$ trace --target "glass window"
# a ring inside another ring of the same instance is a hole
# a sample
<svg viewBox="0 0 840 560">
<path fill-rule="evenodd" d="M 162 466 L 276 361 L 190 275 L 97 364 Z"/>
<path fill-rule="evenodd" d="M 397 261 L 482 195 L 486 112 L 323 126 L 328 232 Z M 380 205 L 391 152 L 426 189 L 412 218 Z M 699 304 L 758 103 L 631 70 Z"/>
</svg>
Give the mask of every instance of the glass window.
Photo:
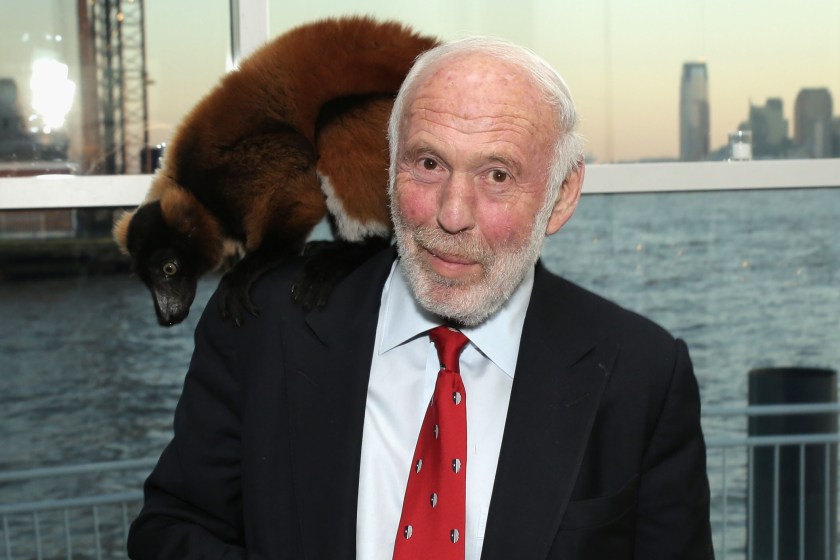
<svg viewBox="0 0 840 560">
<path fill-rule="evenodd" d="M 0 49 L 5 54 L 0 61 L 0 166 L 0 173 L 7 174 L 9 170 L 24 166 L 38 172 L 46 171 L 71 172 L 78 163 L 78 156 L 71 152 L 71 143 L 78 151 L 80 126 L 79 110 L 77 106 L 79 77 L 79 45 L 74 2 L 40 1 L 30 2 L 25 9 L 7 9 L 0 26 Z"/>
<path fill-rule="evenodd" d="M 546 241 L 542 261 L 550 270 L 652 318 L 689 343 L 704 405 L 746 405 L 748 372 L 759 367 L 795 366 L 837 369 L 840 360 L 840 323 L 836 320 L 840 309 L 840 253 L 836 241 L 836 211 L 840 206 L 840 188 L 713 192 L 586 195 L 569 225 Z M 98 461 L 156 457 L 171 435 L 172 415 L 188 363 L 195 323 L 219 277 L 205 277 L 187 321 L 167 330 L 156 325 L 150 296 L 137 280 L 124 274 L 91 276 L 77 270 L 47 277 L 30 267 L 31 277 L 8 278 L 0 283 L 0 405 L 0 471 Z M 728 539 L 742 558 L 747 454 L 736 453 L 720 468 L 719 449 L 710 449 L 716 543 L 723 537 L 721 522 L 734 531 Z M 67 496 L 67 482 L 47 479 L 0 487 L 0 504 Z M 125 487 L 138 489 L 149 464 L 129 476 L 113 474 L 86 479 L 75 489 L 94 494 Z M 743 433 L 742 417 L 734 421 L 705 420 L 706 438 Z M 732 516 L 720 518 L 721 488 L 731 484 Z M 14 533 L 15 550 L 32 541 L 27 531 Z M 17 516 L 13 522 L 26 528 L 30 518 Z M 60 541 L 63 532 L 42 530 Z M 121 537 L 118 533 L 112 538 L 117 551 Z M 117 510 L 108 519 L 120 519 Z"/>
<path fill-rule="evenodd" d="M 314 4 L 271 0 L 270 28 L 273 35 L 311 19 L 346 14 L 368 14 L 411 24 L 417 31 L 449 39 L 465 34 L 497 35 L 529 47 L 546 57 L 568 81 L 582 115 L 582 130 L 588 141 L 589 159 L 598 162 L 726 159 L 731 156 L 729 133 L 750 129 L 752 158 L 840 157 L 840 124 L 830 99 L 840 94 L 840 3 L 826 0 L 804 0 L 795 4 L 750 0 L 734 3 L 711 0 L 624 2 L 605 0 L 572 3 L 543 0 L 398 3 L 381 0 L 354 1 L 322 0 Z M 735 146 L 736 157 L 744 157 L 744 146 Z"/>
<path fill-rule="evenodd" d="M 110 237 L 116 209 L 108 208 L 11 209 L 0 213 L 0 314 L 9 318 L 0 329 L 0 390 L 7 414 L 0 423 L 0 467 L 7 469 L 142 456 L 159 451 L 163 436 L 191 347 L 189 334 L 214 284 L 209 279 L 191 316 L 185 324 L 170 330 L 157 328 L 150 296 L 139 280 L 128 275 L 128 264 Z M 115 90 L 114 99 L 120 101 L 127 131 L 135 109 L 142 109 L 142 96 L 134 97 L 144 81 L 129 82 L 128 73 L 144 76 L 148 94 L 148 143 L 165 143 L 176 122 L 209 90 L 226 70 L 229 47 L 229 6 L 225 3 L 168 2 L 163 0 L 32 0 L 6 12 L 0 23 L 0 98 L 4 127 L 0 134 L 0 176 L 39 174 L 46 172 L 79 173 L 121 171 L 102 167 L 106 158 L 126 172 L 140 172 L 141 146 L 130 144 L 125 133 L 114 134 L 124 140 L 119 155 L 104 153 L 103 144 L 89 145 L 89 127 L 101 141 L 107 130 L 103 101 Z M 133 428 L 115 424 L 116 415 L 146 398 L 129 388 L 131 377 L 154 370 L 159 379 L 149 387 L 154 393 L 168 374 L 165 393 L 147 397 L 150 403 L 167 409 L 160 425 L 148 417 Z M 122 78 L 108 77 L 108 57 L 123 59 L 112 63 Z M 161 367 L 149 367 L 146 355 L 159 356 Z M 83 105 L 95 101 L 91 119 Z M 87 85 L 85 73 L 91 70 L 94 82 Z M 95 52 L 85 54 L 85 44 Z"/>
<path fill-rule="evenodd" d="M 832 368 L 840 367 L 840 323 L 836 318 L 840 308 L 840 248 L 832 240 L 837 232 L 836 213 L 840 205 L 840 188 L 712 192 L 585 195 L 571 221 L 557 234 L 548 238 L 542 256 L 550 269 L 656 321 L 687 340 L 701 385 L 704 405 L 747 405 L 747 372 L 753 368 L 793 366 Z"/>
<path fill-rule="evenodd" d="M 178 120 L 207 92 L 225 71 L 229 44 L 229 8 L 225 3 L 169 2 L 162 0 L 31 0 L 5 12 L 0 29 L 0 119 L 0 177 L 49 173 L 108 174 L 150 172 L 157 152 L 145 150 L 167 142 Z"/>
<path fill-rule="evenodd" d="M 317 18 L 351 13 L 396 19 L 444 39 L 475 33 L 503 36 L 545 55 L 568 80 L 579 106 L 591 162 L 829 157 L 840 155 L 840 128 L 831 96 L 840 92 L 840 2 L 804 0 L 796 4 L 750 0 L 732 4 L 713 0 L 557 3 L 543 0 L 400 3 L 383 0 L 360 2 L 270 0 L 270 36 Z M 548 268 L 652 318 L 689 342 L 705 405 L 745 405 L 747 370 L 769 366 L 839 367 L 840 257 L 835 237 L 840 188 L 716 192 L 586 195 L 570 224 L 546 242 L 543 259 Z M 0 211 L 0 431 L 0 474 L 15 470 L 157 456 L 171 435 L 172 414 L 189 360 L 194 326 L 220 277 L 205 277 L 185 323 L 167 329 L 157 326 L 149 293 L 129 271 L 110 238 L 114 208 L 54 208 Z M 0 178 L 39 174 L 125 174 L 147 172 L 177 124 L 229 67 L 229 7 L 226 2 L 147 0 L 29 0 L 4 13 L 0 33 Z M 0 505 L 138 489 L 149 464 L 130 473 L 90 474 L 78 479 L 27 479 L 23 484 L 0 484 Z M 9 517 L 12 555 L 34 556 L 31 514 Z M 41 528 L 48 556 L 59 556 L 64 533 L 59 521 Z M 111 523 L 109 549 L 120 555 L 124 548 L 118 524 Z M 707 423 L 707 437 L 732 432 L 731 423 Z M 74 516 L 84 539 L 91 537 L 93 522 Z M 127 515 L 120 509 L 101 515 L 111 521 Z M 733 476 L 743 480 L 744 463 L 736 463 Z"/>
<path fill-rule="evenodd" d="M 149 293 L 128 271 L 127 259 L 118 253 L 110 234 L 115 208 L 52 208 L 54 200 L 43 200 L 46 209 L 0 210 L 0 316 L 0 361 L 0 538 L 9 557 L 64 557 L 72 552 L 81 556 L 125 557 L 124 525 L 137 511 L 140 488 L 151 467 L 150 463 L 78 472 L 77 465 L 157 456 L 171 435 L 172 415 L 192 348 L 192 331 L 218 276 L 201 283 L 191 317 L 173 329 L 158 328 Z M 226 2 L 172 2 L 165 0 L 31 0 L 5 4 L 0 33 L 0 183 L 28 188 L 43 180 L 19 177 L 48 174 L 134 174 L 150 170 L 147 148 L 167 142 L 176 123 L 212 87 L 228 67 L 230 9 Z M 101 178 L 81 177 L 67 188 L 79 190 Z M 111 182 L 115 188 L 124 188 L 127 176 Z M 59 469 L 33 476 L 30 469 Z M 66 512 L 59 500 L 75 500 Z M 52 499 L 51 505 L 31 504 Z"/>
<path fill-rule="evenodd" d="M 769 541 L 771 533 L 766 524 L 757 530 L 752 523 L 754 491 L 768 500 L 774 495 L 768 486 L 756 491 L 748 480 L 768 480 L 773 452 L 781 450 L 784 500 L 797 495 L 799 453 L 807 446 L 753 447 L 731 445 L 749 433 L 769 434 L 831 431 L 823 437 L 832 438 L 836 429 L 836 416 L 789 416 L 765 417 L 763 431 L 752 432 L 754 419 L 710 413 L 715 408 L 743 407 L 756 400 L 757 390 L 749 400 L 752 371 L 769 367 L 779 373 L 794 369 L 835 371 L 833 383 L 801 385 L 796 394 L 790 375 L 787 393 L 764 386 L 764 402 L 805 400 L 828 401 L 836 399 L 836 372 L 840 363 L 840 322 L 836 321 L 840 308 L 840 251 L 836 243 L 836 213 L 840 205 L 840 188 L 653 194 L 590 195 L 583 197 L 575 217 L 556 235 L 548 238 L 543 253 L 544 264 L 550 269 L 656 321 L 687 341 L 700 387 L 712 499 L 711 516 L 716 557 L 751 558 L 748 543 Z M 830 496 L 824 472 L 833 472 L 822 445 L 808 446 L 808 502 L 822 504 L 823 491 Z M 817 543 L 813 526 L 835 519 L 827 506 L 809 511 L 808 539 Z M 795 541 L 799 513 L 790 500 L 784 531 Z M 752 466 L 761 455 L 764 467 Z M 836 459 L 836 447 L 828 446 Z"/>
</svg>

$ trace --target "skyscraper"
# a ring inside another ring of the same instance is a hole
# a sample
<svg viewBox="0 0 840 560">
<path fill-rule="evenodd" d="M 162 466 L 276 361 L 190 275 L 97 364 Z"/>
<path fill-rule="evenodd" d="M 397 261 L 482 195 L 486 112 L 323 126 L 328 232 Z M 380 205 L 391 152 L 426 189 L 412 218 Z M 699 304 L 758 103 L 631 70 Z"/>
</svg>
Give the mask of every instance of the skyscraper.
<svg viewBox="0 0 840 560">
<path fill-rule="evenodd" d="M 710 121 L 709 117 L 708 84 L 706 64 L 702 62 L 690 62 L 683 65 L 680 94 L 680 161 L 697 161 L 705 159 L 709 152 Z"/>
<path fill-rule="evenodd" d="M 749 113 L 749 127 L 752 132 L 752 151 L 755 158 L 775 158 L 784 157 L 788 138 L 788 123 L 783 114 L 783 102 L 781 98 L 768 98 L 763 107 L 750 104 Z"/>
<path fill-rule="evenodd" d="M 832 152 L 831 141 L 832 101 L 830 92 L 825 88 L 803 88 L 798 94 L 795 102 L 794 113 L 794 141 L 805 157 L 817 158 L 830 157 Z"/>
</svg>

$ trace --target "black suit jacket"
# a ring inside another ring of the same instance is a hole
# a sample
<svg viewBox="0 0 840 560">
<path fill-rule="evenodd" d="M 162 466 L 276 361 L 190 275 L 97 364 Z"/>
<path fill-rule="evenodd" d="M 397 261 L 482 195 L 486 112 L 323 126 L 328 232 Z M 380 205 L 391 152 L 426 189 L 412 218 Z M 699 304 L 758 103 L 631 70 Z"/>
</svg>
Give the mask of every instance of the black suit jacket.
<svg viewBox="0 0 840 560">
<path fill-rule="evenodd" d="M 381 292 L 395 253 L 389 249 L 363 265 L 336 288 L 326 308 L 307 313 L 290 302 L 290 286 L 296 267 L 286 267 L 268 275 L 253 290 L 262 313 L 239 329 L 219 320 L 214 300 L 209 303 L 196 331 L 195 350 L 175 416 L 175 434 L 146 483 L 144 508 L 130 529 L 129 548 L 131 558 L 268 558 L 354 559 L 360 455 L 366 395 Z M 685 345 L 652 323 L 545 271 L 538 263 L 530 306 L 527 312 L 483 546 L 482 560 L 565 559 L 710 559 L 709 497 L 697 386 Z"/>
</svg>

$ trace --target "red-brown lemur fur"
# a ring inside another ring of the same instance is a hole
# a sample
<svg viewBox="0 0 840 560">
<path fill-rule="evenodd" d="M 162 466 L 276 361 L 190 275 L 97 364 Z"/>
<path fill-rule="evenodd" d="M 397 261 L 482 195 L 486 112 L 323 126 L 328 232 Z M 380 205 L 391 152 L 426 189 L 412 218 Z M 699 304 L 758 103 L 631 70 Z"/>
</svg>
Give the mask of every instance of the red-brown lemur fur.
<svg viewBox="0 0 840 560">
<path fill-rule="evenodd" d="M 386 128 L 393 98 L 417 55 L 437 44 L 434 38 L 422 36 L 395 22 L 378 22 L 369 18 L 349 17 L 322 20 L 295 28 L 263 46 L 230 73 L 184 118 L 175 132 L 143 203 L 116 221 L 113 238 L 131 258 L 134 271 L 151 290 L 159 323 L 167 326 L 183 321 L 193 300 L 198 277 L 220 265 L 230 253 L 231 241 L 238 244 L 245 256 L 223 276 L 219 289 L 219 307 L 223 316 L 241 324 L 243 309 L 257 313 L 249 297 L 250 284 L 268 269 L 300 252 L 312 228 L 329 213 L 336 238 L 357 242 L 373 237 L 388 239 L 391 229 L 387 203 L 388 154 Z"/>
</svg>

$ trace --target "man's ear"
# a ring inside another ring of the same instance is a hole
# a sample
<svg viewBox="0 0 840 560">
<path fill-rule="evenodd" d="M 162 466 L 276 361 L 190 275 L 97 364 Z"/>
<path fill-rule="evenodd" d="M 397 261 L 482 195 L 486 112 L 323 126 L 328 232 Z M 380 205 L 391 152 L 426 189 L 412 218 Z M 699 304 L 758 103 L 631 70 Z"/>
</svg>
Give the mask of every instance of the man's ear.
<svg viewBox="0 0 840 560">
<path fill-rule="evenodd" d="M 585 172 L 585 164 L 582 158 L 564 180 L 547 225 L 546 230 L 546 236 L 556 233 L 570 218 L 576 209 L 581 193 Z"/>
</svg>

